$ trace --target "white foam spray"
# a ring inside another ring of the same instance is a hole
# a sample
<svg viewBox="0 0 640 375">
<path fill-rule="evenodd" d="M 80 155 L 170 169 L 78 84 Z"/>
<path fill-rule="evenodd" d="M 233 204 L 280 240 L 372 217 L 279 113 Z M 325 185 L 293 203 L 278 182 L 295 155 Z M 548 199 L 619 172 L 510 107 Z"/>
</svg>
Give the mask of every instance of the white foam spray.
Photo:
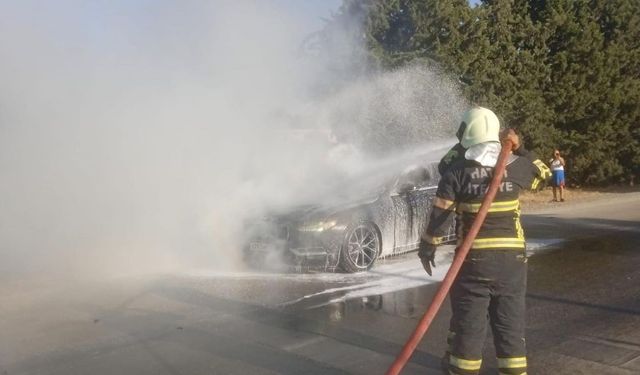
<svg viewBox="0 0 640 375">
<path fill-rule="evenodd" d="M 235 269 L 239 264 L 238 242 L 243 233 L 242 221 L 268 206 L 296 204 L 327 184 L 425 142 L 437 142 L 453 135 L 458 114 L 465 105 L 453 84 L 441 74 L 416 66 L 388 73 L 334 74 L 331 55 L 315 56 L 299 52 L 305 26 L 285 10 L 261 1 L 171 2 L 88 2 L 73 0 L 45 3 L 34 0 L 0 4 L 0 238 L 0 271 L 4 277 L 32 274 L 64 277 L 167 270 L 197 264 L 199 268 Z M 347 37 L 331 53 L 360 47 Z"/>
</svg>

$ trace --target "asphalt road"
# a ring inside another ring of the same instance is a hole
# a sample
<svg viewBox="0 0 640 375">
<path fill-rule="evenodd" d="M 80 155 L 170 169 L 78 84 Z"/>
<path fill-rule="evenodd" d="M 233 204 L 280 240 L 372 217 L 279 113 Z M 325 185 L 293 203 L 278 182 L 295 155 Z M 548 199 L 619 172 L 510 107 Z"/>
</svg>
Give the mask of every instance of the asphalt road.
<svg viewBox="0 0 640 375">
<path fill-rule="evenodd" d="M 4 284 L 0 298 L 0 375 L 43 374 L 383 374 L 426 308 L 446 270 L 451 248 L 439 252 L 437 273 L 430 279 L 421 270 L 414 253 L 383 261 L 367 274 L 281 274 L 198 272 L 180 274 L 34 287 L 27 283 Z M 530 374 L 640 374 L 640 193 L 631 193 L 589 203 L 554 207 L 525 216 L 525 229 L 532 245 L 529 273 L 527 336 Z M 450 311 L 446 303 L 403 374 L 439 374 L 439 359 L 444 350 Z M 492 345 L 488 336 L 482 374 L 497 374 Z"/>
</svg>

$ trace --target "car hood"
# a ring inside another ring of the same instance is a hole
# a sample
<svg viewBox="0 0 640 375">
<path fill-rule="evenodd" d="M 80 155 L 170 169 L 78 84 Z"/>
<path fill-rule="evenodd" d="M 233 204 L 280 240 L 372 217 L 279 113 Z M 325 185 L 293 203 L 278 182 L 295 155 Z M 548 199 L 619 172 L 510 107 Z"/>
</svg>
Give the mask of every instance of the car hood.
<svg viewBox="0 0 640 375">
<path fill-rule="evenodd" d="M 375 202 L 380 196 L 371 196 L 352 201 L 336 201 L 325 203 L 303 205 L 291 208 L 290 210 L 271 215 L 273 217 L 277 218 L 278 221 L 301 223 L 306 223 L 322 221 L 340 215 L 349 211 Z"/>
</svg>

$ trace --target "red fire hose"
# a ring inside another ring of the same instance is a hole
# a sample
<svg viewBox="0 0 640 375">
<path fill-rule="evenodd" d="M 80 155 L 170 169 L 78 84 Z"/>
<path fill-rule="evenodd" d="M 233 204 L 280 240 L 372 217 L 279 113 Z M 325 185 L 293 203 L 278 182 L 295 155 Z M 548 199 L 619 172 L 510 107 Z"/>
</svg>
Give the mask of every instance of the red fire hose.
<svg viewBox="0 0 640 375">
<path fill-rule="evenodd" d="M 469 231 L 465 237 L 463 242 L 456 252 L 453 261 L 434 298 L 409 339 L 386 373 L 386 375 L 398 375 L 408 361 L 438 312 L 448 293 L 471 247 L 471 246 L 481 227 L 487 214 L 489 208 L 494 199 L 503 177 L 508 157 L 512 148 L 512 143 L 509 141 L 504 141 L 502 147 L 500 154 L 494 169 L 494 174 L 491 183 L 482 203 L 478 213 Z"/>
</svg>

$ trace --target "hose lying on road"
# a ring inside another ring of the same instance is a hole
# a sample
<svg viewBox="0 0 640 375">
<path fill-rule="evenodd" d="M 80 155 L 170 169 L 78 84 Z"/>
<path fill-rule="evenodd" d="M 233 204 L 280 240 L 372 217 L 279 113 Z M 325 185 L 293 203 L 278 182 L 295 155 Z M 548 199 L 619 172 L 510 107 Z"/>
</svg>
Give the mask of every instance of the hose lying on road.
<svg viewBox="0 0 640 375">
<path fill-rule="evenodd" d="M 445 299 L 470 249 L 472 244 L 480 229 L 486 217 L 489 208 L 494 199 L 503 177 L 506 166 L 507 160 L 512 148 L 512 143 L 509 141 L 504 141 L 502 147 L 500 154 L 494 169 L 494 174 L 490 185 L 475 219 L 469 231 L 465 237 L 461 245 L 456 251 L 453 261 L 436 294 L 430 305 L 418 324 L 413 333 L 393 363 L 386 372 L 387 375 L 397 375 L 403 369 L 431 324 Z"/>
</svg>

